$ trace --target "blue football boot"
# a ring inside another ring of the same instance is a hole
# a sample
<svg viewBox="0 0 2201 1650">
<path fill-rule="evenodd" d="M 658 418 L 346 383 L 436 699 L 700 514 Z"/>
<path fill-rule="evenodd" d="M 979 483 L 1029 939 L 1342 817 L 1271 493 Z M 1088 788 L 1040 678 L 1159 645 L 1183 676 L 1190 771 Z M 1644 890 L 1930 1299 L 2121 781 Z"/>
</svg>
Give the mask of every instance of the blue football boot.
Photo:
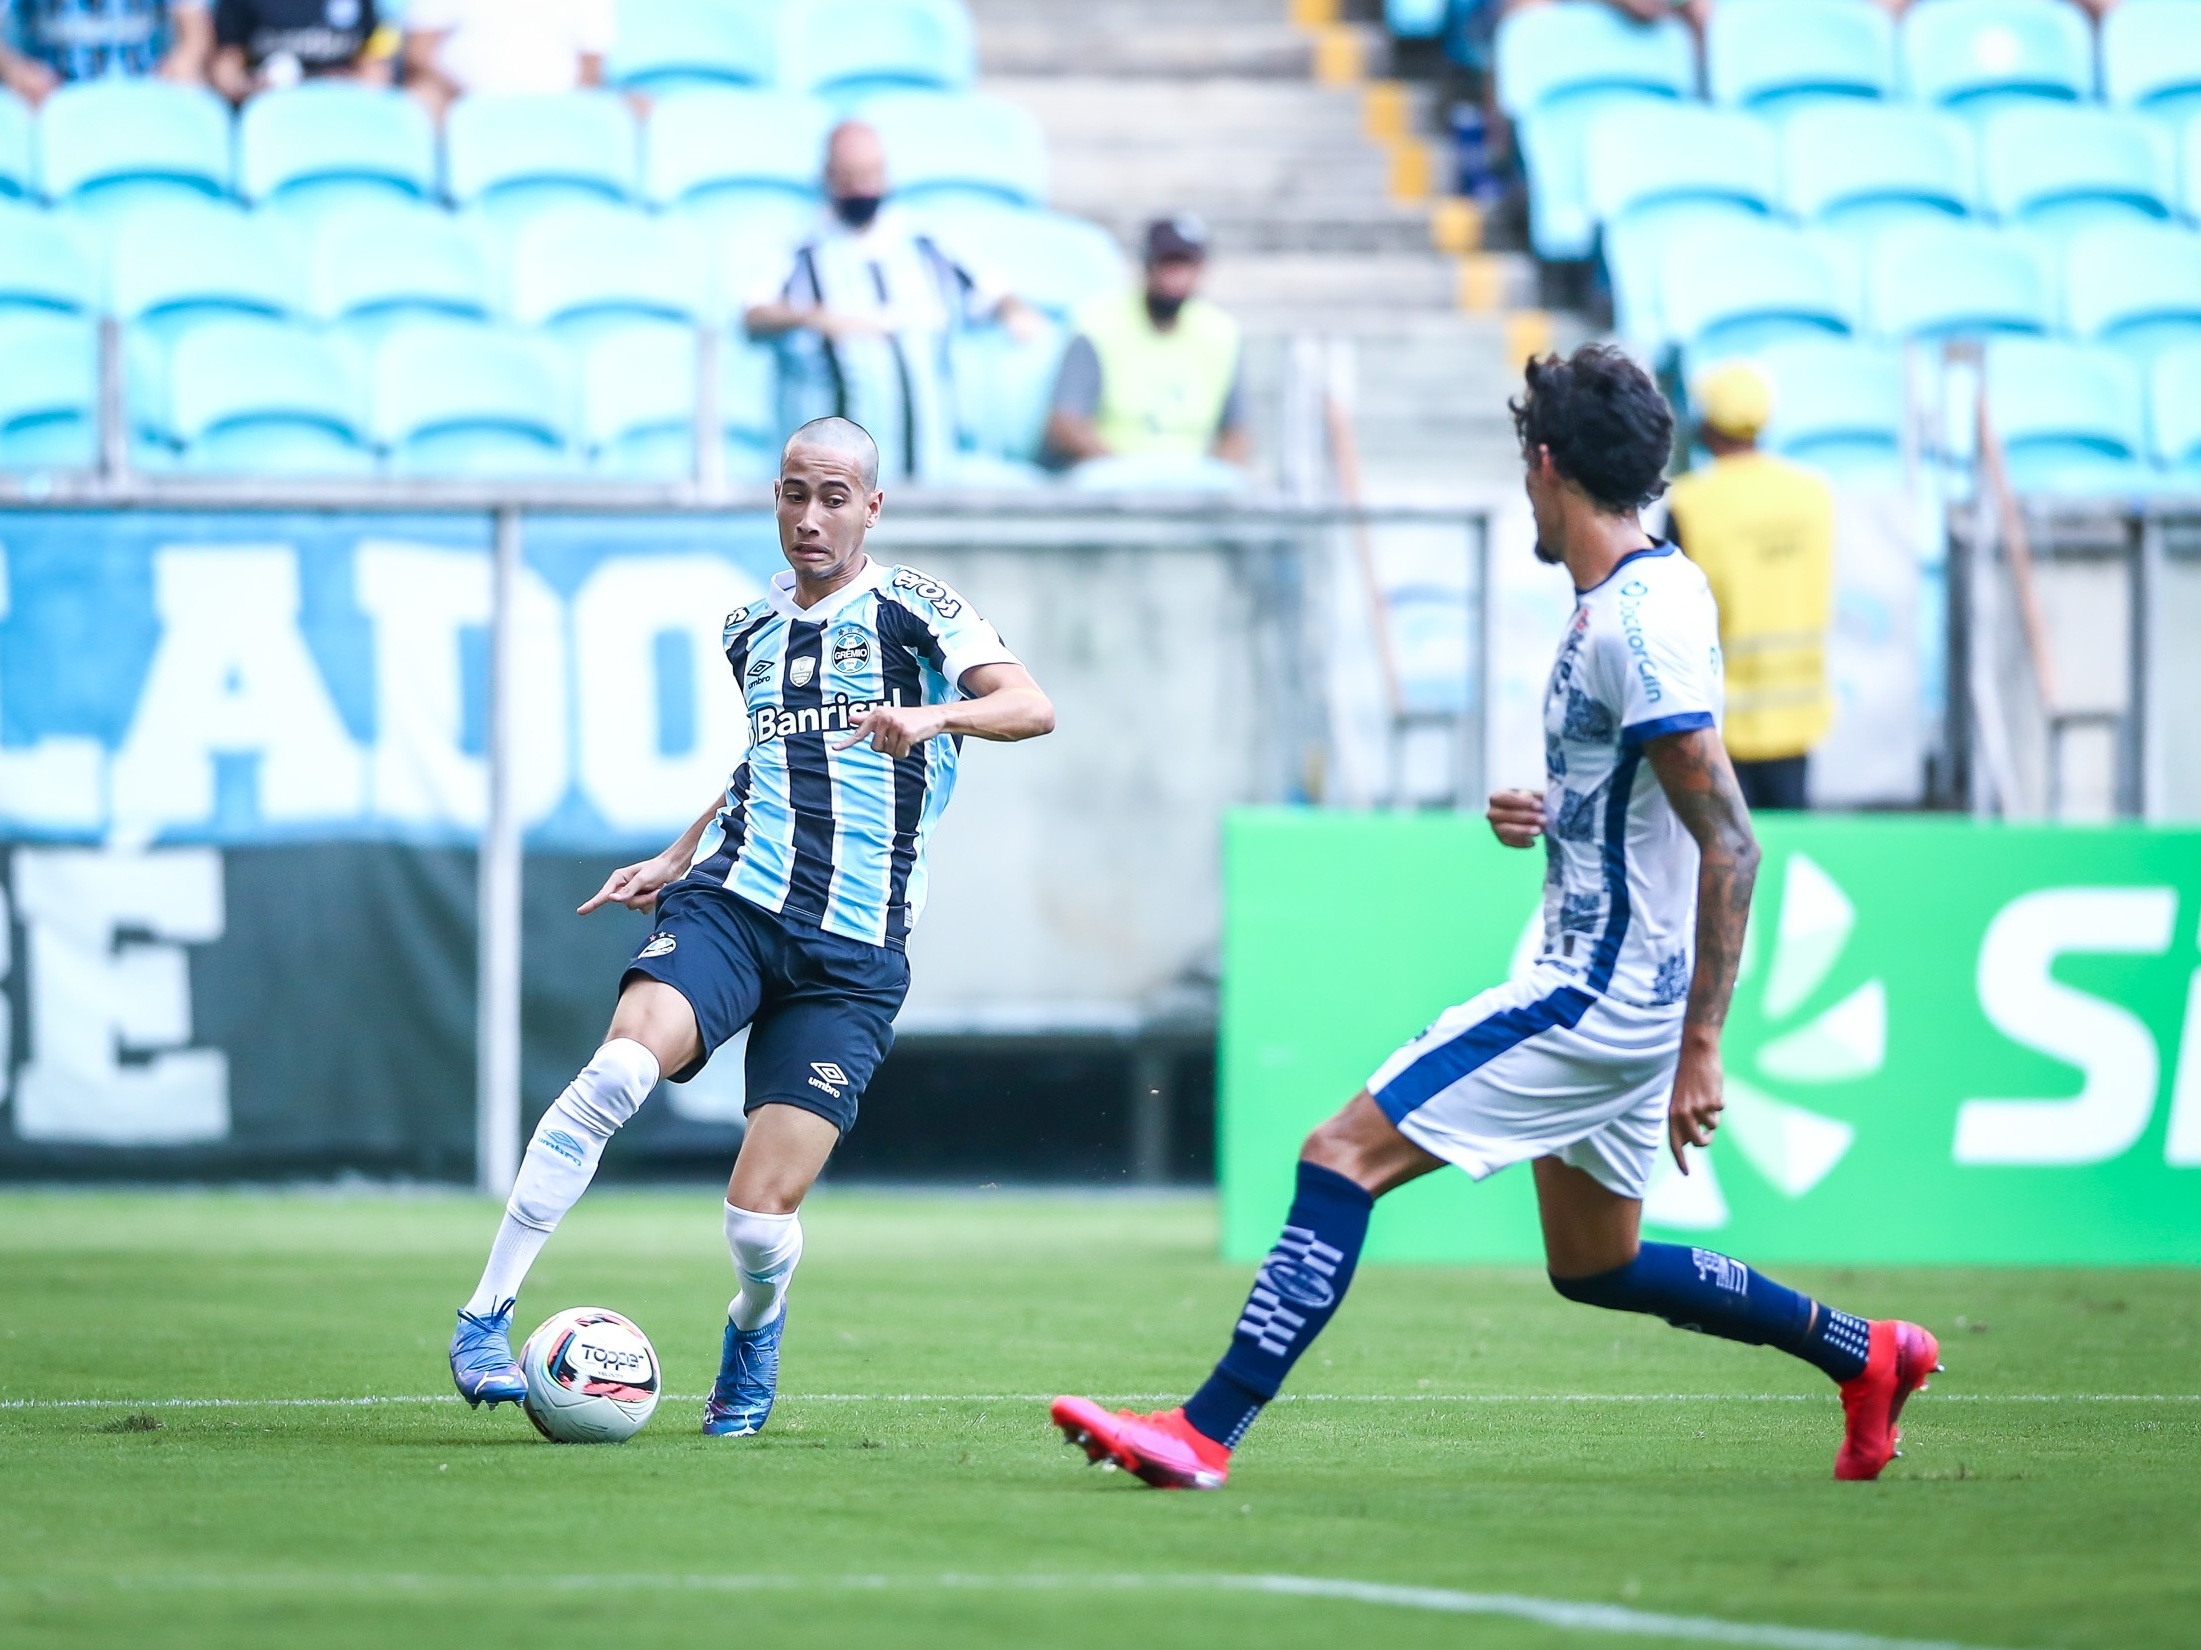
<svg viewBox="0 0 2201 1650">
<path fill-rule="evenodd" d="M 787 1318 L 785 1303 L 774 1321 L 753 1331 L 739 1331 L 729 1320 L 723 1338 L 721 1370 L 706 1404 L 701 1431 L 707 1436 L 734 1437 L 755 1435 L 765 1426 L 775 1401 L 782 1338 Z"/>
<path fill-rule="evenodd" d="M 458 1390 L 472 1408 L 488 1401 L 492 1409 L 500 1402 L 520 1403 L 527 1391 L 524 1376 L 514 1357 L 509 1338 L 516 1301 L 507 1300 L 492 1314 L 477 1316 L 460 1308 L 449 1354 L 452 1374 Z"/>
</svg>

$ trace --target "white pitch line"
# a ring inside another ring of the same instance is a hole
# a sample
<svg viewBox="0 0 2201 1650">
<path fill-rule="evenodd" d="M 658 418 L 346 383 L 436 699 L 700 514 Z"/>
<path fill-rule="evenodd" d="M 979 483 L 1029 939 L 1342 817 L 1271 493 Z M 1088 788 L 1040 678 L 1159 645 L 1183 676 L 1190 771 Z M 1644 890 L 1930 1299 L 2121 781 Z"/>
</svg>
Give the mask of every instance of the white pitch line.
<svg viewBox="0 0 2201 1650">
<path fill-rule="evenodd" d="M 1281 1394 L 1275 1403 L 1415 1404 L 1436 1403 L 1500 1405 L 1579 1404 L 1762 1403 L 1834 1403 L 1836 1394 L 1756 1393 L 1414 1393 L 1403 1394 Z M 151 1409 L 293 1408 L 310 1409 L 459 1403 L 457 1393 L 330 1397 L 0 1398 L 0 1412 L 108 1408 Z M 2029 1394 L 1930 1392 L 1928 1403 L 2090 1404 L 2201 1404 L 2201 1393 L 2107 1393 Z M 810 1393 L 783 1392 L 780 1402 L 938 1404 L 961 1403 L 1050 1403 L 1057 1393 Z M 1165 1401 L 1182 1397 L 1182 1392 L 1108 1393 L 1098 1396 L 1128 1401 Z M 705 1393 L 663 1393 L 662 1402 L 703 1402 Z"/>
<path fill-rule="evenodd" d="M 1567 1631 L 1751 1647 L 1755 1650 L 1985 1650 L 1944 1640 L 1923 1640 L 1647 1611 L 1603 1603 L 1281 1574 L 982 1574 L 801 1576 L 781 1574 L 446 1575 L 321 1573 L 281 1576 L 118 1576 L 99 1579 L 117 1591 L 352 1591 L 421 1593 L 543 1590 L 566 1592 L 937 1591 L 1080 1591 L 1203 1590 L 1340 1601 L 1454 1615 L 1507 1617 Z M 45 1579 L 5 1578 L 0 1590 L 53 1594 L 79 1592 L 82 1586 Z"/>
</svg>

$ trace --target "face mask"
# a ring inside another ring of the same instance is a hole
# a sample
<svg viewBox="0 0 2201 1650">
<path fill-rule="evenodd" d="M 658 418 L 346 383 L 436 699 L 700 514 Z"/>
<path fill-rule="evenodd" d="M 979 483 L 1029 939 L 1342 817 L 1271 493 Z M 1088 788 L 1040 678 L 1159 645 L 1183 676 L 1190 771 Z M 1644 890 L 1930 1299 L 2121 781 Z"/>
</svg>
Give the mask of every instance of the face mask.
<svg viewBox="0 0 2201 1650">
<path fill-rule="evenodd" d="M 1146 309 L 1152 322 L 1157 326 L 1166 327 L 1174 323 L 1186 301 L 1185 297 L 1159 295 L 1149 291 L 1145 298 Z"/>
<path fill-rule="evenodd" d="M 875 219 L 883 198 L 875 195 L 835 196 L 832 201 L 833 212 L 846 226 L 861 230 Z"/>
</svg>

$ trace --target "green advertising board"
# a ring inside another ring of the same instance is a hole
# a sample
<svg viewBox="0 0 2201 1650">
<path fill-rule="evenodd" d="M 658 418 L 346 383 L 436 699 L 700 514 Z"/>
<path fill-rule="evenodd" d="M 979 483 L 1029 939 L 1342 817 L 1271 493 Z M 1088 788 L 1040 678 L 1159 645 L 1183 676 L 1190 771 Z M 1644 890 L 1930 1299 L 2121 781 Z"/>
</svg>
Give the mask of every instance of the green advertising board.
<svg viewBox="0 0 2201 1650">
<path fill-rule="evenodd" d="M 1646 1231 L 1774 1261 L 1845 1263 L 2201 1262 L 2201 831 L 1984 825 L 1952 818 L 1761 818 L 1765 855 L 1725 1047 L 1728 1109 L 1716 1143 L 1686 1179 L 1663 1166 L 1646 1202 Z M 1226 1254 L 1252 1261 L 1274 1240 L 1304 1133 L 1352 1095 L 1386 1056 L 1446 1007 L 1504 979 L 1532 942 L 1544 855 L 1501 848 L 1478 818 L 1245 810 L 1227 824 L 1220 1159 Z M 1523 1168 L 1478 1183 L 1448 1168 L 1385 1198 L 1372 1228 L 1370 1257 L 1422 1261 L 1530 1261 L 1540 1257 L 1531 1180 Z"/>
</svg>

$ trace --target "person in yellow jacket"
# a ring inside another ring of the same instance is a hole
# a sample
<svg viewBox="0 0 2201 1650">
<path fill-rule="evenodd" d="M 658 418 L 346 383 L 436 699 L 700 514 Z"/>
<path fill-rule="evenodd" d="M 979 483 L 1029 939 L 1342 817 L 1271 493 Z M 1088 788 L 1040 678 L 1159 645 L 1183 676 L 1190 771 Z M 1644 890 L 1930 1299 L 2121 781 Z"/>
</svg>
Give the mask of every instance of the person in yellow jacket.
<svg viewBox="0 0 2201 1650">
<path fill-rule="evenodd" d="M 1143 287 L 1086 304 L 1075 317 L 1076 333 L 1060 368 L 1047 427 L 1047 446 L 1054 459 L 1068 464 L 1112 455 L 1190 460 L 1213 456 L 1240 465 L 1248 458 L 1239 327 L 1225 311 L 1197 294 L 1208 250 L 1205 229 L 1197 218 L 1182 214 L 1151 223 L 1145 238 Z"/>
<path fill-rule="evenodd" d="M 1807 806 L 1807 756 L 1833 721 L 1824 650 L 1832 615 L 1834 514 L 1831 491 L 1818 473 L 1758 450 L 1757 438 L 1773 416 L 1773 391 L 1768 377 L 1755 365 L 1737 361 L 1711 371 L 1696 387 L 1700 439 L 1713 458 L 1671 484 L 1667 535 L 1703 570 L 1716 598 L 1725 671 L 1725 742 L 1746 800 L 1752 808 L 1801 809 Z"/>
</svg>

